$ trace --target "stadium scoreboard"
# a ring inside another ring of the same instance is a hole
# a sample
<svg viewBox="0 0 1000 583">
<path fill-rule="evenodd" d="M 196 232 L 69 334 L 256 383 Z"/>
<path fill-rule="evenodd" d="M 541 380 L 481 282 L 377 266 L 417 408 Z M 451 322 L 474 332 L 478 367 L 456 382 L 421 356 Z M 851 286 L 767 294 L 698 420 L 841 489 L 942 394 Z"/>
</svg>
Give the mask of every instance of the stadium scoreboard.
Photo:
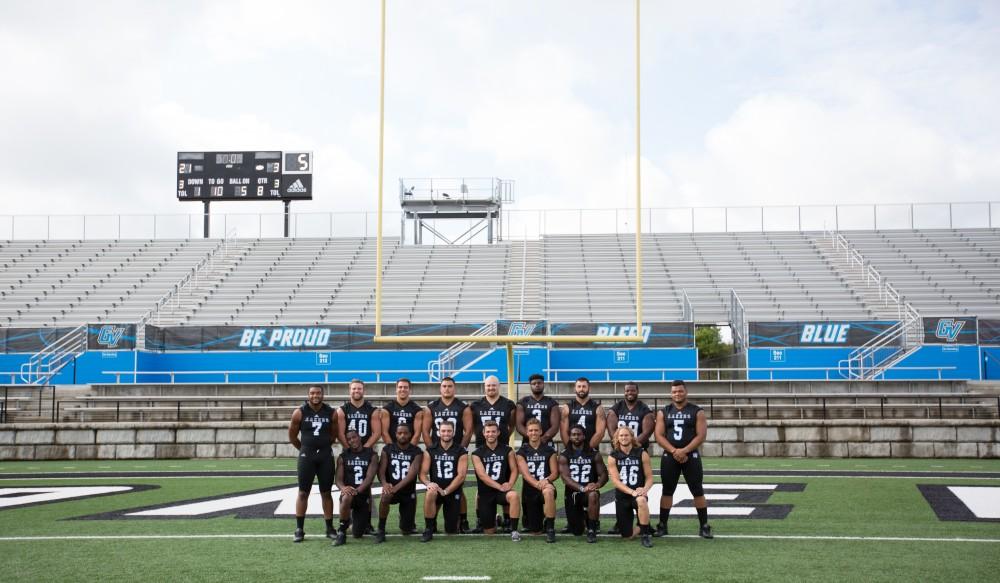
<svg viewBox="0 0 1000 583">
<path fill-rule="evenodd" d="M 177 152 L 177 196 L 179 200 L 196 201 L 272 200 L 312 200 L 312 152 L 252 151 L 231 151 L 227 152 Z"/>
</svg>

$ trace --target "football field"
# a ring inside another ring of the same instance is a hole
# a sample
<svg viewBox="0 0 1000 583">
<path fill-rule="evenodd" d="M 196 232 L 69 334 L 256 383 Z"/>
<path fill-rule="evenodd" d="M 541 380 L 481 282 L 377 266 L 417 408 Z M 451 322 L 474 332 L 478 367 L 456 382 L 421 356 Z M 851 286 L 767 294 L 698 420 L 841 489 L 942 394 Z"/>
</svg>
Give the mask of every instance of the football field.
<svg viewBox="0 0 1000 583">
<path fill-rule="evenodd" d="M 506 581 L 682 580 L 687 581 L 994 581 L 1000 571 L 1000 460 L 846 460 L 706 459 L 706 488 L 715 540 L 700 540 L 690 500 L 680 500 L 671 515 L 669 537 L 655 539 L 652 550 L 607 534 L 595 544 L 563 534 L 554 545 L 535 535 L 515 544 L 505 535 L 436 536 L 429 545 L 399 534 L 395 515 L 389 516 L 389 541 L 376 547 L 368 536 L 334 549 L 324 537 L 318 499 L 311 504 L 304 543 L 293 545 L 294 460 L 0 462 L 0 580 L 203 581 L 302 579 L 361 581 L 483 580 Z M 606 531 L 615 520 L 609 494 L 602 497 L 602 528 Z M 472 502 L 475 478 L 465 488 Z M 566 524 L 561 512 L 556 527 Z M 683 486 L 676 498 L 686 498 Z"/>
</svg>

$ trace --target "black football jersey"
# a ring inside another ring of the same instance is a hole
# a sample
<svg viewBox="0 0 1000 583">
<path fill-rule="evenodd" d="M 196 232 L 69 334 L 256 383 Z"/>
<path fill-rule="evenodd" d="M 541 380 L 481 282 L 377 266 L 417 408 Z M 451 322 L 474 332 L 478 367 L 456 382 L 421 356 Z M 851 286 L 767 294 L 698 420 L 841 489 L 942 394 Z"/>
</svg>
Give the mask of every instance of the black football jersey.
<svg viewBox="0 0 1000 583">
<path fill-rule="evenodd" d="M 689 403 L 679 410 L 671 403 L 664 408 L 666 438 L 672 446 L 682 448 L 690 444 L 696 435 L 697 414 L 703 409 L 693 404 Z"/>
<path fill-rule="evenodd" d="M 364 448 L 356 452 L 346 448 L 340 455 L 340 463 L 343 469 L 343 477 L 345 485 L 356 487 L 362 483 L 366 475 L 371 464 L 376 462 L 374 452 L 371 448 Z"/>
<path fill-rule="evenodd" d="M 617 415 L 618 421 L 618 427 L 628 427 L 637 438 L 642 430 L 642 421 L 646 415 L 652 413 L 651 409 L 642 401 L 638 401 L 633 409 L 629 410 L 628 406 L 625 400 L 620 400 L 611 410 Z M 648 439 L 642 445 L 646 446 Z"/>
<path fill-rule="evenodd" d="M 509 443 L 510 433 L 510 423 L 513 418 L 516 408 L 515 402 L 501 395 L 495 403 L 491 403 L 485 398 L 476 401 L 471 404 L 473 412 L 473 422 L 477 445 L 485 445 L 485 440 L 482 433 L 484 422 L 491 420 L 497 422 L 500 431 L 498 441 L 505 444 Z"/>
<path fill-rule="evenodd" d="M 419 405 L 410 399 L 405 405 L 400 405 L 397 401 L 393 400 L 388 403 L 384 408 L 389 414 L 389 425 L 388 429 L 389 439 L 393 442 L 396 438 L 396 431 L 399 425 L 408 425 L 413 431 L 416 416 L 421 409 Z"/>
<path fill-rule="evenodd" d="M 376 411 L 375 407 L 366 400 L 361 407 L 356 407 L 349 401 L 340 407 L 344 412 L 346 425 L 345 430 L 356 430 L 363 444 L 372 436 L 372 419 Z"/>
<path fill-rule="evenodd" d="M 598 475 L 595 458 L 598 454 L 597 450 L 587 447 L 578 450 L 569 448 L 563 451 L 560 455 L 566 460 L 571 478 L 582 486 L 592 483 L 596 483 L 598 479 Z"/>
<path fill-rule="evenodd" d="M 412 465 L 421 463 L 420 456 L 424 455 L 420 448 L 411 444 L 406 448 L 401 448 L 395 443 L 391 443 L 382 450 L 388 457 L 386 471 L 386 478 L 389 483 L 393 484 L 397 484 L 403 480 L 407 475 Z M 409 487 L 415 490 L 417 480 L 414 480 Z"/>
<path fill-rule="evenodd" d="M 507 482 L 510 478 L 511 472 L 508 460 L 508 455 L 511 449 L 506 443 L 498 443 L 496 449 L 491 449 L 487 446 L 483 445 L 474 451 L 473 455 L 479 458 L 487 475 L 492 479 L 500 483 Z M 480 483 L 480 488 L 488 488 L 484 484 Z"/>
<path fill-rule="evenodd" d="M 541 424 L 543 434 L 551 429 L 551 412 L 554 407 L 558 407 L 558 403 L 552 398 L 545 396 L 540 400 L 536 400 L 531 394 L 522 398 L 518 403 L 524 409 L 526 416 L 525 421 L 532 417 L 538 420 Z"/>
<path fill-rule="evenodd" d="M 299 437 L 303 451 L 313 451 L 331 448 L 332 444 L 330 429 L 333 410 L 328 404 L 324 403 L 318 412 L 313 410 L 309 404 L 305 402 L 300 409 L 302 417 Z"/>
<path fill-rule="evenodd" d="M 432 444 L 437 444 L 438 440 L 438 429 L 443 421 L 447 420 L 453 423 L 455 427 L 454 442 L 461 445 L 464 435 L 464 428 L 462 422 L 463 413 L 468 404 L 456 398 L 452 401 L 450 405 L 446 405 L 439 399 L 430 402 L 428 405 L 432 417 L 430 431 Z"/>
<path fill-rule="evenodd" d="M 550 475 L 550 461 L 555 454 L 555 450 L 547 443 L 542 443 L 539 448 L 533 448 L 529 443 L 525 443 L 517 450 L 517 455 L 524 459 L 530 473 L 535 480 L 541 480 Z"/>
<path fill-rule="evenodd" d="M 455 479 L 459 472 L 467 472 L 468 467 L 458 467 L 461 456 L 465 455 L 468 452 L 458 443 L 454 441 L 449 449 L 443 449 L 439 444 L 427 450 L 427 454 L 431 458 L 429 476 L 430 480 L 443 487 L 446 487 Z"/>
<path fill-rule="evenodd" d="M 600 403 L 590 398 L 583 406 L 575 399 L 569 402 L 569 427 L 578 426 L 583 427 L 585 435 L 585 440 L 588 444 L 596 431 L 596 413 Z"/>
<path fill-rule="evenodd" d="M 645 475 L 642 462 L 642 454 L 644 450 L 634 446 L 628 453 L 616 449 L 610 454 L 616 461 L 619 478 L 624 484 L 630 488 L 634 489 L 645 486 Z"/>
</svg>

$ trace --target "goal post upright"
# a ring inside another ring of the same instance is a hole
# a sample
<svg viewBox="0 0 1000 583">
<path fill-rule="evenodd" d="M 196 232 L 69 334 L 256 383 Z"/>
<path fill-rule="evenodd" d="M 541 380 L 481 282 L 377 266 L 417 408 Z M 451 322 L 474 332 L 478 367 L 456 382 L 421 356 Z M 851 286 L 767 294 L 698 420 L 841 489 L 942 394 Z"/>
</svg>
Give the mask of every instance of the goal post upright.
<svg viewBox="0 0 1000 583">
<path fill-rule="evenodd" d="M 642 228 L 641 180 L 640 87 L 640 0 L 634 0 L 635 32 L 635 157 L 635 265 L 636 297 L 635 330 L 633 335 L 600 336 L 596 335 L 535 335 L 531 336 L 511 335 L 478 336 L 418 335 L 382 335 L 383 263 L 383 218 L 385 83 L 386 39 L 386 0 L 381 0 L 380 25 L 380 60 L 377 201 L 375 301 L 375 331 L 373 339 L 374 343 L 424 344 L 448 342 L 455 343 L 467 342 L 504 344 L 506 350 L 508 390 L 509 396 L 514 397 L 513 345 L 524 343 L 640 343 L 644 342 L 642 314 Z"/>
</svg>

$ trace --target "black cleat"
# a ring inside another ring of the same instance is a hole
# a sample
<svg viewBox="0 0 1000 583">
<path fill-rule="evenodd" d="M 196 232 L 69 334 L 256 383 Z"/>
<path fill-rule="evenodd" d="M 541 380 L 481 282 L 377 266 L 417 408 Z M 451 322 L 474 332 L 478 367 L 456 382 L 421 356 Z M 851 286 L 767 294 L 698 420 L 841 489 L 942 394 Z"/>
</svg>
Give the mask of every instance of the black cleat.
<svg viewBox="0 0 1000 583">
<path fill-rule="evenodd" d="M 590 543 L 595 543 L 598 541 L 597 536 L 597 532 L 594 530 L 588 530 L 587 533 L 587 542 Z"/>
<path fill-rule="evenodd" d="M 641 536 L 641 545 L 646 548 L 652 548 L 653 545 L 651 540 L 651 536 L 649 534 L 645 534 Z"/>
<path fill-rule="evenodd" d="M 374 526 L 369 523 L 366 527 L 363 534 L 368 535 L 375 533 L 376 528 L 375 530 Z"/>
<path fill-rule="evenodd" d="M 708 524 L 706 524 L 700 527 L 698 535 L 703 538 L 708 539 L 713 539 L 714 537 L 712 533 L 711 528 Z"/>
<path fill-rule="evenodd" d="M 386 539 L 386 533 L 381 530 L 377 530 L 375 533 L 374 543 L 379 544 L 384 543 Z"/>
<path fill-rule="evenodd" d="M 546 531 L 546 542 L 549 543 L 555 543 L 556 541 L 556 534 L 554 529 L 550 529 Z"/>
<path fill-rule="evenodd" d="M 433 532 L 430 528 L 423 531 L 420 541 L 424 543 L 429 542 L 433 539 Z"/>
<path fill-rule="evenodd" d="M 615 526 L 607 531 L 607 534 L 611 535 L 615 535 L 620 534 L 619 530 L 617 526 Z"/>
<path fill-rule="evenodd" d="M 573 534 L 571 529 L 570 526 L 567 525 L 567 526 L 559 532 L 562 534 Z"/>
<path fill-rule="evenodd" d="M 304 539 L 304 530 L 302 529 L 296 529 L 293 536 L 293 542 L 295 543 L 299 543 L 303 541 Z"/>
<path fill-rule="evenodd" d="M 468 521 L 469 520 L 461 520 L 459 527 L 459 532 L 462 533 L 472 532 L 472 530 Z M 477 522 L 477 529 L 478 527 L 478 520 Z"/>
<path fill-rule="evenodd" d="M 332 540 L 336 538 L 337 532 L 335 529 L 327 529 L 326 532 L 325 537 Z"/>
<path fill-rule="evenodd" d="M 657 538 L 660 538 L 668 535 L 668 529 L 666 523 L 659 523 L 657 526 L 653 536 Z"/>
<path fill-rule="evenodd" d="M 345 532 L 338 532 L 332 546 L 341 546 L 346 544 L 347 537 Z"/>
</svg>

